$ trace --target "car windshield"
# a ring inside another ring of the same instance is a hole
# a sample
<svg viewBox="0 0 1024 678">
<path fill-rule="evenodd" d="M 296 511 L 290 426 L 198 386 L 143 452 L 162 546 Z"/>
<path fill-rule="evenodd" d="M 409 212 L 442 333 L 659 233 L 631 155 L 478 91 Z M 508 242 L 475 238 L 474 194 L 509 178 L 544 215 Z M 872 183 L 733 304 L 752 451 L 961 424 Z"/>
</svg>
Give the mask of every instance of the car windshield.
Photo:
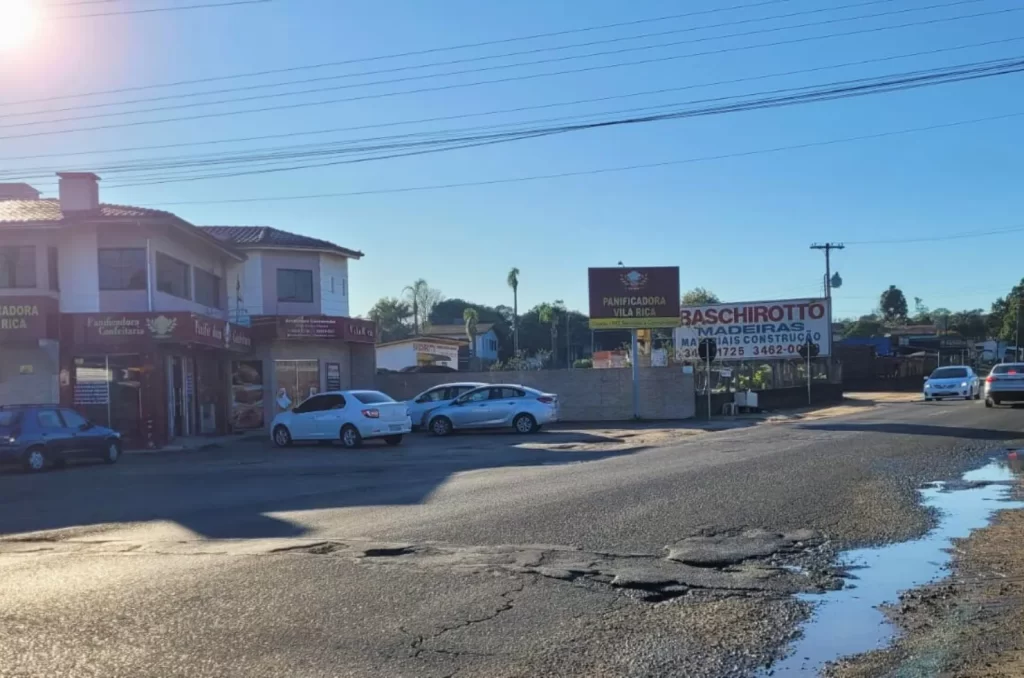
<svg viewBox="0 0 1024 678">
<path fill-rule="evenodd" d="M 20 420 L 20 412 L 16 411 L 0 411 L 0 428 L 5 427 L 11 427 L 17 424 Z"/>
<path fill-rule="evenodd" d="M 1012 364 L 1000 364 L 993 367 L 992 372 L 994 374 L 1024 374 L 1024 364 L 1014 363 Z"/>
<path fill-rule="evenodd" d="M 934 370 L 930 377 L 932 379 L 942 379 L 963 378 L 967 376 L 967 369 L 958 367 L 950 367 L 946 368 L 941 368 Z"/>
<path fill-rule="evenodd" d="M 374 404 L 379 403 L 396 402 L 390 397 L 383 393 L 375 391 L 360 391 L 352 393 L 354 397 L 364 404 Z"/>
</svg>

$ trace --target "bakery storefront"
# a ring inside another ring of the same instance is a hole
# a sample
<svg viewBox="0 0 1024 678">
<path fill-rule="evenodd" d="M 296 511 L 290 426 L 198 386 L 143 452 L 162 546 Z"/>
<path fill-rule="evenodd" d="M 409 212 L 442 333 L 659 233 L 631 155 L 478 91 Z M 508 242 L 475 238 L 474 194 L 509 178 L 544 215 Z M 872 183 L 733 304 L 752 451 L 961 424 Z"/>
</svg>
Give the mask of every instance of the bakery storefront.
<svg viewBox="0 0 1024 678">
<path fill-rule="evenodd" d="M 0 296 L 0 405 L 20 403 L 53 403 L 57 398 L 58 344 L 58 303 L 55 298 L 43 296 Z"/>
<path fill-rule="evenodd" d="M 132 446 L 160 446 L 179 436 L 223 434 L 230 431 L 230 365 L 233 359 L 251 352 L 252 337 L 250 328 L 191 312 L 143 312 L 139 313 L 65 314 L 61 316 L 60 400 L 63 405 L 72 406 L 92 420 L 120 431 Z"/>
<path fill-rule="evenodd" d="M 277 413 L 292 409 L 311 395 L 324 391 L 374 387 L 376 326 L 372 321 L 345 317 L 323 316 L 257 316 L 252 318 L 253 348 L 251 355 L 234 359 L 231 365 L 232 390 L 231 415 L 232 431 L 264 429 Z"/>
</svg>

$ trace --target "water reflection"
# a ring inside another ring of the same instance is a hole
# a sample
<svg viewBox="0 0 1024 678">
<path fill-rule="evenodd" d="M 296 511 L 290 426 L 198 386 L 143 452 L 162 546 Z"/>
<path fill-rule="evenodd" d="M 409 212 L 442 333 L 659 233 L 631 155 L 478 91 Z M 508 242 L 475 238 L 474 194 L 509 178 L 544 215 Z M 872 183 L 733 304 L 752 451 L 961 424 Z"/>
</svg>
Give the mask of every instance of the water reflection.
<svg viewBox="0 0 1024 678">
<path fill-rule="evenodd" d="M 996 511 L 1013 508 L 1024 508 L 1024 502 L 1007 500 L 1015 480 L 1024 473 L 1024 451 L 1011 451 L 983 467 L 963 475 L 965 483 L 987 482 L 992 484 L 948 488 L 938 483 L 921 490 L 922 503 L 937 510 L 940 516 L 938 526 L 920 539 L 874 548 L 851 550 L 842 555 L 842 562 L 855 570 L 856 586 L 820 595 L 810 594 L 801 595 L 800 599 L 817 604 L 815 610 L 789 655 L 760 675 L 783 676 L 814 676 L 826 662 L 884 647 L 892 640 L 895 629 L 878 608 L 881 604 L 897 602 L 900 592 L 920 586 L 945 576 L 951 557 L 948 550 L 952 540 L 965 537 L 973 530 L 986 526 Z"/>
</svg>

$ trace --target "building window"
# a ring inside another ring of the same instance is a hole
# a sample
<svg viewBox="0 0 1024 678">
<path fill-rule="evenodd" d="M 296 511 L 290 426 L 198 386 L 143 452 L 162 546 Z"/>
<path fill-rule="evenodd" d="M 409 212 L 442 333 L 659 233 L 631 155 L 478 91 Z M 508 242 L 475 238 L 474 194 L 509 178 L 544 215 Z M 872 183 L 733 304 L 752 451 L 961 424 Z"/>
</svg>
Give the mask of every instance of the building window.
<svg viewBox="0 0 1024 678">
<path fill-rule="evenodd" d="M 342 277 L 342 296 L 347 296 L 347 278 Z"/>
<path fill-rule="evenodd" d="M 223 308 L 221 297 L 221 291 L 222 279 L 206 271 L 196 268 L 195 271 L 195 301 L 205 306 L 213 308 Z"/>
<path fill-rule="evenodd" d="M 313 272 L 309 270 L 283 269 L 277 269 L 277 276 L 278 302 L 292 302 L 313 303 Z"/>
<path fill-rule="evenodd" d="M 99 274 L 99 290 L 147 290 L 147 273 L 146 250 L 137 248 L 121 249 L 102 248 L 98 250 Z"/>
<path fill-rule="evenodd" d="M 158 252 L 156 258 L 157 289 L 162 292 L 185 299 L 191 299 L 190 265 Z"/>
<path fill-rule="evenodd" d="M 0 248 L 0 288 L 36 288 L 36 273 L 35 246 L 7 246 Z"/>
<path fill-rule="evenodd" d="M 59 263 L 58 250 L 56 247 L 48 247 L 48 267 L 49 287 L 51 291 L 59 291 L 60 287 L 59 282 L 59 276 L 58 261 Z"/>
</svg>

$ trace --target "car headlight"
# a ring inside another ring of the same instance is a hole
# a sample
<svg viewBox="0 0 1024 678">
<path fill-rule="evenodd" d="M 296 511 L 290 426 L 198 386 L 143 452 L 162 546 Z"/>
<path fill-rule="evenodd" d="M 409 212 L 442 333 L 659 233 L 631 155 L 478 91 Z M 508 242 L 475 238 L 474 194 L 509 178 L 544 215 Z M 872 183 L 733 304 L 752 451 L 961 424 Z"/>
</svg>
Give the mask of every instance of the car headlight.
<svg viewBox="0 0 1024 678">
<path fill-rule="evenodd" d="M 961 387 L 967 387 L 967 382 L 965 381 L 960 384 Z"/>
<path fill-rule="evenodd" d="M 925 389 L 929 389 L 931 388 L 931 384 L 930 383 L 926 383 L 924 386 Z"/>
</svg>

